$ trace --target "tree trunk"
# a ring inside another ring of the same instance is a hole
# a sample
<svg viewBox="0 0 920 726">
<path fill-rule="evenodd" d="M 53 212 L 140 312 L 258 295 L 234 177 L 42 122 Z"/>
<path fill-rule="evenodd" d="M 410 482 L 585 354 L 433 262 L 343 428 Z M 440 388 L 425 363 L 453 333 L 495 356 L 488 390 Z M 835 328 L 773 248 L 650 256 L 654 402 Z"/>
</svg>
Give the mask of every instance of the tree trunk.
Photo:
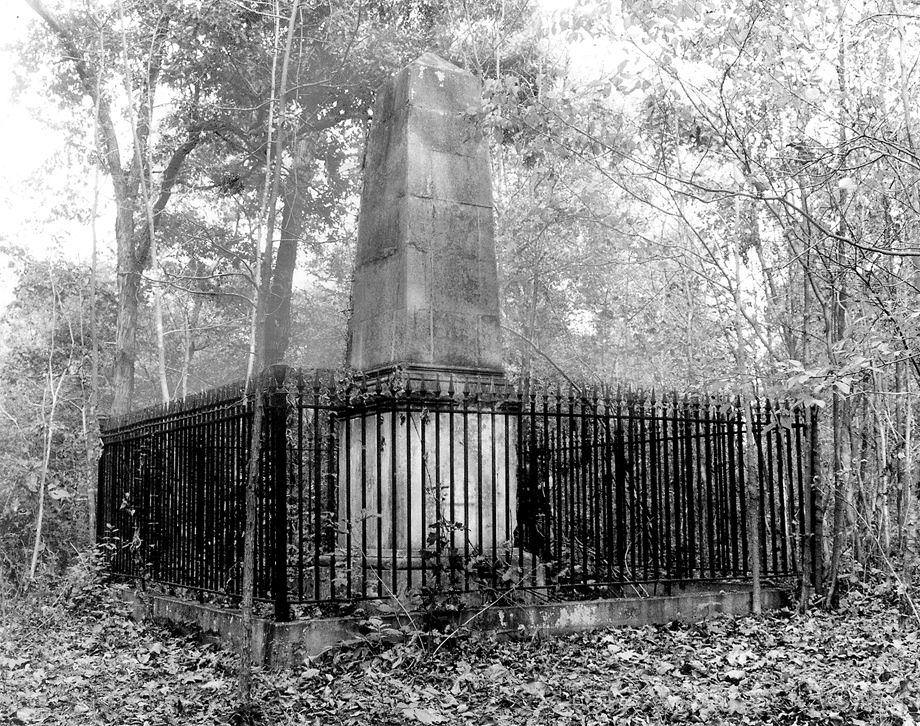
<svg viewBox="0 0 920 726">
<path fill-rule="evenodd" d="M 913 558 L 909 550 L 911 540 L 917 541 L 917 530 L 910 534 L 906 529 L 910 521 L 910 515 L 912 507 L 912 489 L 914 485 L 912 450 L 912 416 L 911 381 L 906 379 L 906 402 L 904 436 L 905 444 L 905 455 L 904 472 L 905 480 L 903 494 L 903 514 L 898 523 L 899 531 L 899 553 L 902 567 L 901 580 L 907 588 L 912 588 L 914 580 Z M 902 609 L 907 613 L 907 608 L 911 601 L 909 591 L 902 594 Z"/>
<path fill-rule="evenodd" d="M 135 376 L 136 339 L 141 276 L 138 270 L 119 270 L 118 307 L 116 321 L 114 374 L 113 379 L 114 396 L 112 406 L 112 413 L 117 416 L 127 413 L 130 409 L 134 393 Z"/>
<path fill-rule="evenodd" d="M 252 658 L 254 579 L 256 500 L 256 486 L 259 474 L 264 404 L 263 397 L 265 377 L 264 372 L 267 308 L 270 294 L 276 202 L 279 193 L 281 156 L 283 149 L 283 124 L 279 124 L 274 146 L 274 166 L 267 164 L 267 174 L 272 175 L 270 190 L 264 209 L 266 222 L 264 248 L 258 270 L 259 276 L 255 293 L 255 315 L 253 365 L 257 372 L 255 376 L 253 424 L 249 450 L 250 459 L 247 474 L 245 495 L 246 507 L 241 611 L 242 635 L 238 681 L 241 706 L 246 712 L 252 710 Z M 294 0 L 288 22 L 287 37 L 282 63 L 278 108 L 282 114 L 286 103 L 288 68 L 298 10 L 299 0 Z M 276 17 L 276 50 L 281 18 Z M 269 126 L 269 150 L 271 147 L 271 126 Z"/>
<path fill-rule="evenodd" d="M 813 414 L 811 419 L 812 423 L 810 453 L 811 451 L 811 466 L 812 474 L 811 489 L 813 500 L 812 510 L 813 514 L 814 559 L 813 565 L 816 592 L 820 597 L 826 594 L 825 586 L 824 517 L 825 509 L 823 491 L 823 464 L 821 454 L 820 439 L 817 424 L 818 419 L 816 414 Z"/>
<path fill-rule="evenodd" d="M 828 576 L 827 597 L 826 605 L 835 607 L 839 594 L 836 586 L 846 535 L 846 511 L 848 486 L 851 473 L 851 452 L 847 452 L 848 437 L 844 437 L 848 430 L 851 413 L 849 400 L 841 394 L 839 388 L 835 386 L 833 392 L 832 411 L 834 449 L 833 460 L 834 503 L 831 558 Z M 836 355 L 836 344 L 845 337 L 848 304 L 845 274 L 843 241 L 835 241 L 834 254 L 837 270 L 832 280 L 831 313 L 831 328 L 829 332 L 829 356 L 834 364 L 840 365 Z M 838 41 L 837 74 L 839 90 L 839 168 L 845 168 L 846 120 L 846 61 L 844 35 L 844 20 L 842 3 L 838 2 Z M 836 202 L 839 219 L 839 232 L 841 239 L 846 233 L 845 215 L 847 196 L 845 188 L 840 188 L 838 198 L 834 200 L 834 193 L 830 191 L 831 205 Z"/>
<path fill-rule="evenodd" d="M 71 347 L 70 358 L 55 383 L 53 365 L 56 351 L 55 340 L 55 329 L 57 322 L 58 293 L 54 278 L 49 267 L 49 277 L 51 292 L 51 337 L 47 363 L 47 391 L 42 400 L 42 421 L 44 432 L 42 466 L 39 480 L 38 495 L 38 511 L 36 517 L 34 542 L 29 571 L 29 581 L 34 580 L 36 570 L 41 549 L 47 481 L 52 450 L 54 420 L 61 386 L 73 359 L 73 347 Z M 45 404 L 50 400 L 49 409 L 46 414 Z"/>
<path fill-rule="evenodd" d="M 192 359 L 196 350 L 194 331 L 198 325 L 202 303 L 202 295 L 195 295 L 191 313 L 183 307 L 183 316 L 184 322 L 182 367 L 178 385 L 182 399 L 188 395 L 188 381 Z"/>
<path fill-rule="evenodd" d="M 759 616 L 762 612 L 761 573 L 761 542 L 760 537 L 761 505 L 758 486 L 759 464 L 753 430 L 753 421 L 750 404 L 739 396 L 738 405 L 742 407 L 745 428 L 744 441 L 744 477 L 745 485 L 742 494 L 746 504 L 748 549 L 752 579 L 752 613 Z M 732 291 L 735 307 L 734 311 L 736 340 L 735 355 L 739 379 L 742 383 L 740 387 L 744 390 L 743 381 L 747 374 L 747 356 L 742 332 L 741 265 L 741 249 L 736 249 L 735 254 L 735 284 Z"/>
<path fill-rule="evenodd" d="M 92 544 L 96 544 L 97 485 L 96 468 L 98 464 L 97 446 L 99 439 L 99 346 L 98 323 L 98 236 L 96 223 L 99 203 L 99 169 L 97 164 L 93 172 L 93 200 L 91 209 L 90 226 L 92 244 L 90 278 L 90 368 L 89 397 L 84 396 L 84 403 L 82 412 L 87 470 L 86 492 L 88 541 Z M 93 127 L 99 128 L 99 96 L 101 80 L 97 77 L 95 87 Z M 100 28 L 99 46 L 102 47 L 102 29 Z"/>
<path fill-rule="evenodd" d="M 266 331 L 265 365 L 272 365 L 282 362 L 290 344 L 292 317 L 291 301 L 294 271 L 296 266 L 299 240 L 303 224 L 302 196 L 299 192 L 296 161 L 295 166 L 286 182 L 283 198 L 281 223 L 281 233 L 271 283 L 266 314 Z"/>
<path fill-rule="evenodd" d="M 848 488 L 850 478 L 851 464 L 846 445 L 848 439 L 845 435 L 849 413 L 849 402 L 836 394 L 833 401 L 834 445 L 833 465 L 834 469 L 834 496 L 831 556 L 827 590 L 827 605 L 835 608 L 839 598 L 839 591 L 837 586 L 840 564 L 847 535 L 846 529 Z"/>
<path fill-rule="evenodd" d="M 762 517 L 758 483 L 758 461 L 756 445 L 753 432 L 753 420 L 750 403 L 742 401 L 745 420 L 745 491 L 749 548 L 749 554 L 752 579 L 752 614 L 758 616 L 762 614 L 761 569 L 761 549 L 763 544 L 760 539 L 760 522 Z"/>
</svg>

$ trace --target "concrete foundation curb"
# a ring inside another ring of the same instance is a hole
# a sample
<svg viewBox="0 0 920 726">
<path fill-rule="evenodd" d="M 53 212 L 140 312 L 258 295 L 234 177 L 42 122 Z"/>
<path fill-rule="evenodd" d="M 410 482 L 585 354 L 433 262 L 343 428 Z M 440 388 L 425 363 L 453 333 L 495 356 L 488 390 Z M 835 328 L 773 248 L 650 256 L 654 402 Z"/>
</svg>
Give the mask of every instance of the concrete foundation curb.
<svg viewBox="0 0 920 726">
<path fill-rule="evenodd" d="M 621 626 L 638 626 L 673 622 L 698 622 L 718 616 L 741 617 L 750 614 L 752 597 L 748 588 L 703 592 L 693 592 L 676 595 L 524 604 L 488 608 L 473 619 L 473 612 L 458 613 L 453 619 L 455 627 L 465 624 L 478 630 L 495 632 L 551 635 Z M 297 664 L 348 641 L 362 638 L 366 618 L 350 617 L 320 618 L 278 623 L 261 618 L 254 618 L 253 657 L 256 662 L 277 666 Z M 134 618 L 192 625 L 207 633 L 217 634 L 226 646 L 237 647 L 241 634 L 241 619 L 237 611 L 162 595 L 146 594 L 142 599 L 130 592 L 125 595 L 132 604 Z M 763 589 L 763 611 L 776 610 L 787 605 L 788 593 L 781 589 Z M 390 615 L 381 618 L 384 624 L 396 627 L 408 621 L 405 616 Z"/>
</svg>

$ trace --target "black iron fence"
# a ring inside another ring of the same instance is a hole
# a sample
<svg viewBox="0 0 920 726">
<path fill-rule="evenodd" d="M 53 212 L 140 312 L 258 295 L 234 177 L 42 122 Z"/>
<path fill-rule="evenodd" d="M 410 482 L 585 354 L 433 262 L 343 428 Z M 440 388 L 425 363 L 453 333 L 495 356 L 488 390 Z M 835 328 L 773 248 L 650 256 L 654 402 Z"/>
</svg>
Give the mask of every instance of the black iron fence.
<svg viewBox="0 0 920 726">
<path fill-rule="evenodd" d="M 291 604 L 337 602 L 391 597 L 409 591 L 455 593 L 528 588 L 569 597 L 636 591 L 650 584 L 743 580 L 750 577 L 748 509 L 756 506 L 762 572 L 771 579 L 807 573 L 814 558 L 813 451 L 816 410 L 764 401 L 750 407 L 751 437 L 746 436 L 746 416 L 738 399 L 667 396 L 581 387 L 517 390 L 497 380 L 434 378 L 412 382 L 398 375 L 370 382 L 279 368 L 267 380 L 261 461 L 257 485 L 255 597 L 274 604 L 276 617 L 288 618 Z M 241 590 L 245 488 L 253 405 L 253 389 L 239 385 L 208 392 L 169 406 L 143 411 L 104 426 L 98 490 L 98 540 L 110 544 L 112 573 L 237 598 Z"/>
<path fill-rule="evenodd" d="M 767 578 L 796 575 L 814 558 L 811 448 L 816 410 L 765 401 L 749 406 L 757 462 L 751 497 L 746 491 L 745 413 L 740 400 L 711 396 L 657 398 L 654 394 L 567 390 L 554 389 L 529 395 L 523 448 L 531 515 L 526 519 L 528 543 L 554 570 L 555 584 L 577 586 L 587 583 L 637 584 L 743 579 L 751 576 L 749 560 L 748 505 L 759 502 L 760 570 Z"/>
<path fill-rule="evenodd" d="M 192 397 L 187 401 L 138 412 L 103 430 L 103 451 L 98 470 L 97 541 L 110 545 L 110 571 L 143 578 L 166 584 L 208 592 L 239 593 L 241 587 L 246 474 L 252 418 L 252 391 L 243 385 L 233 385 Z M 255 575 L 257 597 L 267 598 L 271 590 L 274 557 L 278 546 L 275 527 L 277 500 L 267 493 L 264 475 L 259 485 Z M 263 462 L 270 457 L 271 429 L 266 433 Z"/>
</svg>

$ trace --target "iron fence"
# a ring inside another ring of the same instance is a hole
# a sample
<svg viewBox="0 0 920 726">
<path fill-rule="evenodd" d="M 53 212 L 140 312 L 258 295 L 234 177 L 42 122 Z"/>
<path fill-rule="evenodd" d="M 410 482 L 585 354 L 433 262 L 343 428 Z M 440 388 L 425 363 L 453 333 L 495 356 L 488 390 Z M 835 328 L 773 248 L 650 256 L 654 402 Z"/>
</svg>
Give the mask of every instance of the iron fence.
<svg viewBox="0 0 920 726">
<path fill-rule="evenodd" d="M 527 484 L 524 488 L 531 496 L 527 541 L 553 569 L 556 586 L 722 581 L 750 578 L 745 455 L 745 414 L 740 400 L 711 396 L 657 398 L 654 393 L 558 389 L 529 394 L 525 446 Z M 749 412 L 758 460 L 755 500 L 760 503 L 759 531 L 761 571 L 766 577 L 784 577 L 800 573 L 804 558 L 813 558 L 811 436 L 816 411 L 769 401 L 751 403 Z"/>
<path fill-rule="evenodd" d="M 253 402 L 251 386 L 233 385 L 191 397 L 186 401 L 139 412 L 102 429 L 103 450 L 98 469 L 97 541 L 110 545 L 110 569 L 116 573 L 200 591 L 239 593 L 241 582 L 245 497 L 244 487 L 249 455 Z M 257 596 L 265 598 L 270 593 L 271 568 L 268 564 L 274 530 L 270 525 L 273 499 L 265 494 L 264 477 L 260 477 L 257 501 L 258 517 L 255 572 Z"/>
<path fill-rule="evenodd" d="M 385 598 L 409 591 L 448 593 L 540 589 L 566 597 L 611 594 L 652 584 L 742 580 L 750 577 L 748 508 L 756 503 L 762 572 L 773 579 L 807 572 L 815 557 L 813 483 L 816 410 L 763 401 L 749 407 L 752 446 L 746 443 L 745 413 L 738 398 L 669 396 L 586 387 L 512 388 L 499 379 L 434 377 L 413 382 L 401 376 L 340 380 L 330 374 L 277 367 L 265 386 L 265 422 L 257 487 L 255 597 L 273 604 L 276 618 L 288 618 L 291 605 Z M 105 423 L 99 472 L 97 538 L 111 546 L 110 572 L 196 591 L 238 597 L 241 592 L 245 489 L 253 408 L 253 388 L 237 384 Z M 749 471 L 758 479 L 746 486 Z"/>
</svg>

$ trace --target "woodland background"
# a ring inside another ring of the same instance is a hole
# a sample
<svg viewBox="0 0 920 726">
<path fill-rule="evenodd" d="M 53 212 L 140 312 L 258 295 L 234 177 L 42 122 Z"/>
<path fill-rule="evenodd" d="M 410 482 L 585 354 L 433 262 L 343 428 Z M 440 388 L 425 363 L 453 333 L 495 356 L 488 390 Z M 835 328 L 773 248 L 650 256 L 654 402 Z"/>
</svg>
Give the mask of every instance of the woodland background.
<svg viewBox="0 0 920 726">
<path fill-rule="evenodd" d="M 29 2 L 22 17 L 33 24 L 13 73 L 22 100 L 66 146 L 33 176 L 31 187 L 2 195 L 12 209 L 19 193 L 41 206 L 43 223 L 60 254 L 36 256 L 10 236 L 0 240 L 15 285 L 0 328 L 0 584 L 18 590 L 34 578 L 55 577 L 89 542 L 99 417 L 175 398 L 246 376 L 256 363 L 254 300 L 260 238 L 274 239 L 263 361 L 332 368 L 342 365 L 364 145 L 374 89 L 405 63 L 429 49 L 476 74 L 485 85 L 481 122 L 490 138 L 507 367 L 518 379 L 569 377 L 667 389 L 778 396 L 821 405 L 825 542 L 831 599 L 851 581 L 870 579 L 909 597 L 918 552 L 917 415 L 920 258 L 920 127 L 917 119 L 920 7 L 903 1 L 673 2 L 495 0 L 442 3 L 422 0 L 301 3 L 293 15 L 290 0 Z M 65 252 L 74 230 L 93 239 L 90 263 Z"/>
</svg>

